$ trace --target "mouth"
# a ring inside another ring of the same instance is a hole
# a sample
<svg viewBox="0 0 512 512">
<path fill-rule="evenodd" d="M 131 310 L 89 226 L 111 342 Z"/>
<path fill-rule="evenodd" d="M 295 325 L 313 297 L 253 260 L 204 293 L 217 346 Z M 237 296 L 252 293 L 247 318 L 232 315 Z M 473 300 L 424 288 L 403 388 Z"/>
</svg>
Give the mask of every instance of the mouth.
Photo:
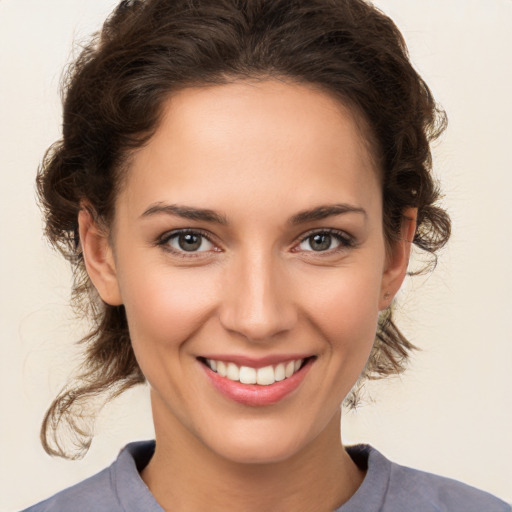
<svg viewBox="0 0 512 512">
<path fill-rule="evenodd" d="M 244 405 L 255 406 L 271 405 L 277 403 L 297 388 L 304 379 L 315 360 L 317 356 L 310 356 L 285 360 L 271 364 L 254 363 L 253 367 L 247 361 L 243 364 L 227 360 L 202 357 L 198 358 L 208 378 L 215 388 L 228 398 Z"/>
<path fill-rule="evenodd" d="M 301 369 L 310 358 L 295 359 L 273 365 L 269 365 L 257 368 L 244 365 L 239 365 L 233 362 L 204 358 L 200 358 L 201 361 L 220 376 L 228 379 L 234 382 L 239 382 L 243 384 L 256 384 L 262 386 L 268 386 L 291 377 Z"/>
</svg>

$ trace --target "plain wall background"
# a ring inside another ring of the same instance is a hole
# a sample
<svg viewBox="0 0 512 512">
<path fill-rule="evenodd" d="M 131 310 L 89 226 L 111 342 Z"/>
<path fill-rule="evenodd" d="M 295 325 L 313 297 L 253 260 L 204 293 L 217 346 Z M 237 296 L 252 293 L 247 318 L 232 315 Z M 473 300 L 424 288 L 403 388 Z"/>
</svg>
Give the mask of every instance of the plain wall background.
<svg viewBox="0 0 512 512">
<path fill-rule="evenodd" d="M 344 417 L 344 442 L 370 442 L 397 462 L 456 478 L 512 501 L 512 374 L 512 293 L 512 214 L 510 203 L 512 184 L 512 102 L 510 98 L 512 79 L 512 0 L 377 0 L 376 4 L 395 20 L 407 40 L 413 61 L 450 117 L 449 129 L 435 148 L 435 168 L 446 195 L 444 203 L 453 216 L 453 237 L 433 276 L 409 279 L 400 297 L 400 325 L 421 350 L 414 357 L 409 370 L 403 377 L 373 384 L 370 390 L 375 401 Z M 82 479 L 109 464 L 125 442 L 153 436 L 146 388 L 135 389 L 105 408 L 97 424 L 97 435 L 88 456 L 78 463 L 49 458 L 39 445 L 38 432 L 43 413 L 70 373 L 77 357 L 73 343 L 82 331 L 68 308 L 70 273 L 61 258 L 49 250 L 41 234 L 41 219 L 34 200 L 34 175 L 45 149 L 60 136 L 60 104 L 58 89 L 62 69 L 72 55 L 73 42 L 78 43 L 95 30 L 117 2 L 110 0 L 0 0 L 0 366 L 1 419 L 0 424 L 0 511 L 18 510 Z"/>
</svg>

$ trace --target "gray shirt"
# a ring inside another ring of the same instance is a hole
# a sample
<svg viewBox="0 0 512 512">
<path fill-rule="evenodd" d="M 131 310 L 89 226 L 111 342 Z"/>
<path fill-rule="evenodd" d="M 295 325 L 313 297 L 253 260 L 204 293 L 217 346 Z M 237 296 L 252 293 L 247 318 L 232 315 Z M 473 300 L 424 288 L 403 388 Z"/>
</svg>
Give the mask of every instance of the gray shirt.
<svg viewBox="0 0 512 512">
<path fill-rule="evenodd" d="M 362 484 L 351 499 L 334 512 L 511 512 L 510 506 L 489 494 L 453 480 L 409 468 L 393 463 L 369 445 L 358 445 L 347 448 L 348 453 L 360 468 L 368 470 Z M 114 463 L 108 468 L 78 484 L 62 491 L 47 500 L 25 510 L 27 512 L 164 512 L 139 475 L 154 453 L 155 441 L 130 443 L 122 450 Z"/>
</svg>

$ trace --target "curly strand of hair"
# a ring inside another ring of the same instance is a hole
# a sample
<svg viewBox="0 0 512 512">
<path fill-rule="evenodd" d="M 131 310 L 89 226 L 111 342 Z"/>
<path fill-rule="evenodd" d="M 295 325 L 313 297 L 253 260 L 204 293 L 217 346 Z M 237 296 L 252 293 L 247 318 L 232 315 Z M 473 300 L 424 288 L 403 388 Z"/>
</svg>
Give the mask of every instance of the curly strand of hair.
<svg viewBox="0 0 512 512">
<path fill-rule="evenodd" d="M 105 305 L 106 312 L 98 317 L 102 319 L 96 328 L 79 342 L 85 344 L 84 371 L 74 379 L 72 387 L 63 389 L 52 403 L 43 420 L 40 433 L 41 441 L 44 449 L 49 454 L 71 459 L 77 459 L 83 457 L 91 445 L 96 417 L 105 404 L 114 399 L 128 389 L 146 381 L 135 358 L 126 326 L 124 308 Z M 120 335 L 120 330 L 124 330 L 124 335 Z M 69 441 L 72 447 L 68 447 Z"/>
</svg>

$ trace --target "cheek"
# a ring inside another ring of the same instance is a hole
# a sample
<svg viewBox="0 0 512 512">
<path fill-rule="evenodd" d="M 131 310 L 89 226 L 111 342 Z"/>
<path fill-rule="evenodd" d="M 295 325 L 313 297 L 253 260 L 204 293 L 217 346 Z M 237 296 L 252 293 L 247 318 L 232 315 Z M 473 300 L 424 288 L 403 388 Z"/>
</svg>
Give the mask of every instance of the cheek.
<svg viewBox="0 0 512 512">
<path fill-rule="evenodd" d="M 326 276 L 323 282 L 318 280 L 309 287 L 312 308 L 316 303 L 316 309 L 331 310 L 335 309 L 339 311 L 338 319 L 342 319 L 349 313 L 355 322 L 366 317 L 371 313 L 377 313 L 380 295 L 380 275 L 376 272 L 371 273 L 367 270 L 342 269 L 332 276 Z"/>
<path fill-rule="evenodd" d="M 151 269 L 137 275 L 132 274 L 122 279 L 121 293 L 124 301 L 130 332 L 134 346 L 148 343 L 159 345 L 163 348 L 178 345 L 185 340 L 199 328 L 212 307 L 212 297 L 215 297 L 215 281 L 205 276 L 197 269 L 184 269 L 171 271 L 164 267 L 153 265 Z M 189 270 L 195 271 L 193 277 Z"/>
<path fill-rule="evenodd" d="M 379 311 L 380 285 L 381 275 L 376 271 L 368 268 L 354 269 L 341 269 L 331 276 L 313 280 L 308 288 L 306 313 L 311 321 L 329 342 L 332 351 L 337 352 L 340 357 L 345 357 L 348 353 L 353 354 L 357 358 L 366 358 L 373 344 L 376 330 Z"/>
</svg>

